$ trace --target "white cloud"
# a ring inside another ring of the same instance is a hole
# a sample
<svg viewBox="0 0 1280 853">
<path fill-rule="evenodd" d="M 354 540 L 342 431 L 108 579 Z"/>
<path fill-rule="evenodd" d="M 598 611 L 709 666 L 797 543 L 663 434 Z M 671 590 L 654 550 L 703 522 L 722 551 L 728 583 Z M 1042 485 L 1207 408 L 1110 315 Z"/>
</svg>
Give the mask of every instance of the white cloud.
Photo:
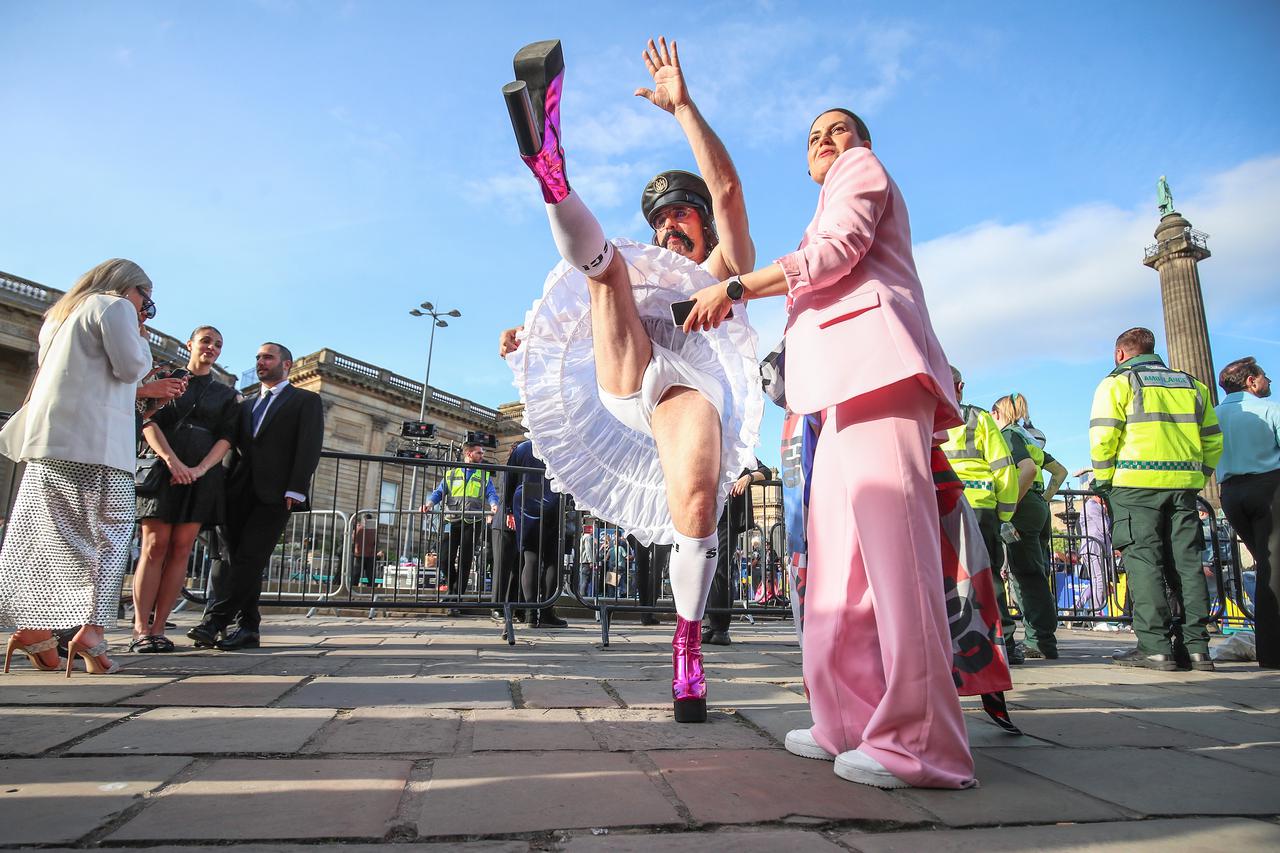
<svg viewBox="0 0 1280 853">
<path fill-rule="evenodd" d="M 986 223 L 915 246 L 915 256 L 936 330 L 951 360 L 969 370 L 1015 358 L 1067 360 L 1093 359 L 1108 352 L 1116 334 L 1131 325 L 1149 325 L 1163 338 L 1158 273 L 1141 265 L 1144 247 L 1152 242 L 1158 218 L 1153 200 L 1131 209 L 1099 204 L 1073 208 L 1048 221 L 1032 223 Z M 1274 199 L 1280 196 L 1280 157 L 1256 159 L 1209 178 L 1199 190 L 1175 197 L 1176 207 L 1199 229 L 1209 232 L 1212 255 L 1200 268 L 1209 325 L 1238 321 L 1242 297 L 1264 297 L 1266 309 L 1280 307 L 1274 280 L 1280 265 L 1280 248 L 1273 237 Z"/>
</svg>

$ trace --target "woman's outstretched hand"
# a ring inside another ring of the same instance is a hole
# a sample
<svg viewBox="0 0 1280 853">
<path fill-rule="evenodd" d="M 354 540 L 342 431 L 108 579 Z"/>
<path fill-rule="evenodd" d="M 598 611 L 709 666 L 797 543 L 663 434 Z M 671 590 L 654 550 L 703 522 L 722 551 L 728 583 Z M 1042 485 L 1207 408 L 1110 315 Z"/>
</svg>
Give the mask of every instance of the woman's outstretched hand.
<svg viewBox="0 0 1280 853">
<path fill-rule="evenodd" d="M 728 296 L 725 282 L 720 282 L 701 289 L 692 296 L 695 303 L 683 327 L 684 331 L 706 331 L 718 327 L 731 310 L 732 302 Z"/>
</svg>

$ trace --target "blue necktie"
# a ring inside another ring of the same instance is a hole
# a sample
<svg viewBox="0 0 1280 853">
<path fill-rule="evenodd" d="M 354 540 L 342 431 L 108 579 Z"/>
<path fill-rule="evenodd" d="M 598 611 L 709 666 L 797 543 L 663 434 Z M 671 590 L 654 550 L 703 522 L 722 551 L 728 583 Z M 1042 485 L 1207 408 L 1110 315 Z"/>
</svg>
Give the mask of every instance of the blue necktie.
<svg viewBox="0 0 1280 853">
<path fill-rule="evenodd" d="M 269 390 L 261 396 L 259 401 L 255 405 L 252 411 L 252 434 L 256 436 L 262 419 L 266 411 L 273 392 Z"/>
</svg>

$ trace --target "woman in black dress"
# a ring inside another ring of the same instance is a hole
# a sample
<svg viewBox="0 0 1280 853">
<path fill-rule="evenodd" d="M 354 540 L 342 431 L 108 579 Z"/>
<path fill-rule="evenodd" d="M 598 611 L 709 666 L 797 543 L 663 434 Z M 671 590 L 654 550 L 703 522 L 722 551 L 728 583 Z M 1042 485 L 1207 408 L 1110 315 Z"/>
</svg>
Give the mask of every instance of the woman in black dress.
<svg viewBox="0 0 1280 853">
<path fill-rule="evenodd" d="M 221 462 L 231 446 L 238 410 L 236 390 L 217 381 L 211 371 L 224 345 L 221 333 L 210 325 L 195 330 L 187 344 L 191 354 L 187 368 L 191 374 L 185 394 L 157 412 L 142 428 L 145 440 L 167 466 L 171 477 L 154 495 L 138 497 L 138 515 L 142 529 L 141 556 L 135 570 L 133 588 L 134 624 L 132 652 L 169 652 L 175 647 L 164 634 L 165 622 L 183 586 L 191 548 L 202 526 L 222 523 L 225 470 Z"/>
</svg>

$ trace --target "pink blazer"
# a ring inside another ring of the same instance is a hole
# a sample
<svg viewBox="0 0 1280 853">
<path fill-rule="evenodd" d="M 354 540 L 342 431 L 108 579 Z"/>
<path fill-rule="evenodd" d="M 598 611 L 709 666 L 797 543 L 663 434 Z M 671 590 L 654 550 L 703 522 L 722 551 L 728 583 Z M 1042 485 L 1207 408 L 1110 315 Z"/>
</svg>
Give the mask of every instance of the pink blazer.
<svg viewBox="0 0 1280 853">
<path fill-rule="evenodd" d="M 933 331 L 912 254 L 908 214 L 901 192 L 870 149 L 856 147 L 841 154 L 828 172 L 818 198 L 817 210 L 797 251 L 778 259 L 789 284 L 789 317 L 786 330 L 785 391 L 789 409 L 801 414 L 813 413 L 918 375 L 939 400 L 933 429 L 942 430 L 962 423 L 947 359 Z"/>
</svg>

